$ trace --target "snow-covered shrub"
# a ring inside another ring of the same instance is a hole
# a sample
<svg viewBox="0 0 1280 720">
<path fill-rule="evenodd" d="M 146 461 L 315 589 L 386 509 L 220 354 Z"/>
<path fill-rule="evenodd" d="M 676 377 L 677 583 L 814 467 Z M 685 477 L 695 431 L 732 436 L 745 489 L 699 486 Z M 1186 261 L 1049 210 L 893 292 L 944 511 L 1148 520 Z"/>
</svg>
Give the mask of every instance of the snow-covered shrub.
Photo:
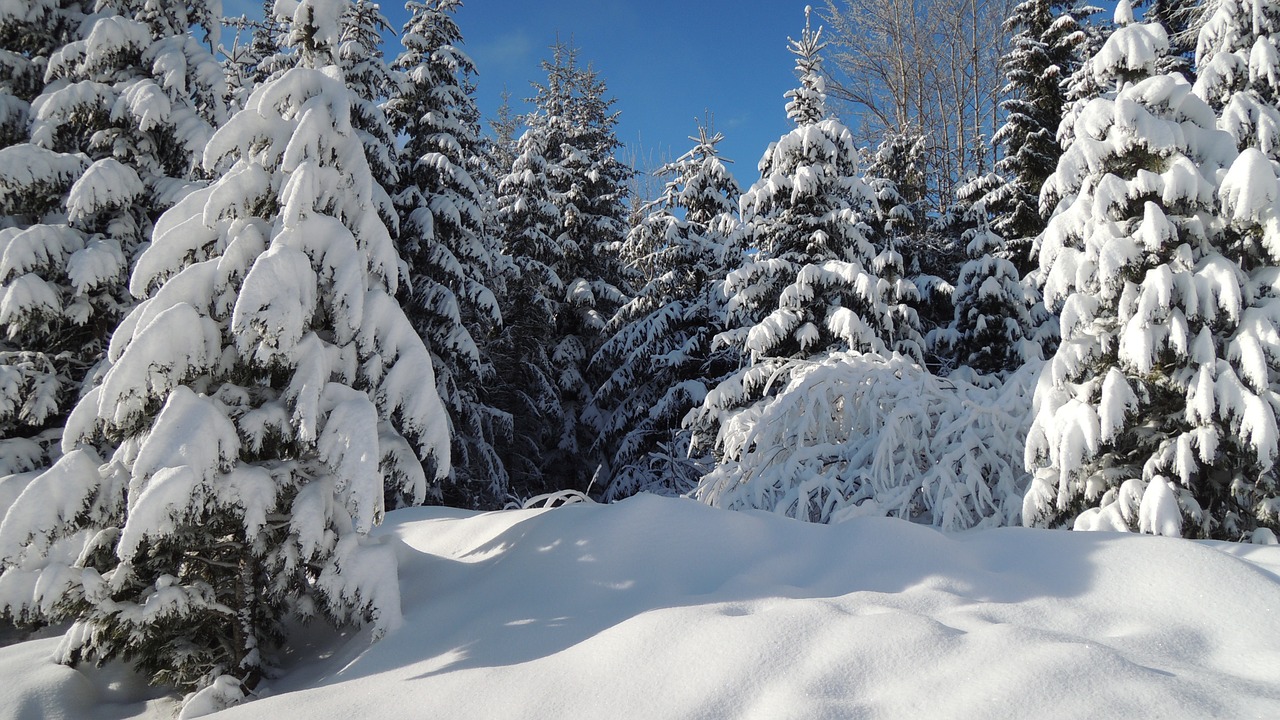
<svg viewBox="0 0 1280 720">
<path fill-rule="evenodd" d="M 343 1 L 303 0 L 291 17 L 300 66 L 261 86 L 207 144 L 203 167 L 218 180 L 186 196 L 160 218 L 151 243 L 135 264 L 129 289 L 142 300 L 111 337 L 106 371 L 71 413 L 62 440 L 63 458 L 31 480 L 0 523 L 0 597 L 8 614 L 76 620 L 57 653 L 63 662 L 124 657 L 158 681 L 193 690 L 229 673 L 250 689 L 271 662 L 286 617 L 324 616 L 340 623 L 370 621 L 378 634 L 400 622 L 395 553 L 366 537 L 383 513 L 384 481 L 419 501 L 428 490 L 420 459 L 448 472 L 448 422 L 437 396 L 429 354 L 394 299 L 400 263 L 387 229 L 377 216 L 378 192 L 351 116 L 351 93 L 333 59 Z"/>
<path fill-rule="evenodd" d="M 1017 523 L 1027 478 L 1021 460 L 1032 391 L 1041 363 L 1029 363 L 1003 383 L 970 383 L 961 372 L 943 379 L 905 358 L 840 351 L 799 365 L 780 393 L 730 415 L 723 423 L 717 441 L 724 462 L 702 480 L 694 496 L 714 506 L 737 509 L 762 509 L 813 522 L 832 522 L 862 514 L 896 516 L 950 530 Z"/>
</svg>

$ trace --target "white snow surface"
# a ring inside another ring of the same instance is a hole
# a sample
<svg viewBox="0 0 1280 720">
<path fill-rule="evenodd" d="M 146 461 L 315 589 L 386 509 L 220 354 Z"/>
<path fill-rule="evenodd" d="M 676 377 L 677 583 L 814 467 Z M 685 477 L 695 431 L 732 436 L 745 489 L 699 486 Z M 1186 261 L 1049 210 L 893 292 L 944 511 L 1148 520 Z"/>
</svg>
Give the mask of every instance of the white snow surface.
<svg viewBox="0 0 1280 720">
<path fill-rule="evenodd" d="M 376 533 L 398 554 L 404 624 L 370 645 L 368 631 L 336 636 L 315 624 L 299 633 L 279 676 L 258 687 L 259 699 L 213 715 L 220 718 L 302 717 L 315 720 L 354 718 L 891 718 L 1276 717 L 1280 706 L 1280 548 L 1114 533 L 1008 528 L 949 534 L 899 520 L 859 517 L 838 525 L 813 525 L 762 513 L 724 511 L 691 501 L 642 495 L 620 503 L 487 513 L 438 508 L 396 510 Z M 70 669 L 52 663 L 56 637 L 0 647 L 0 716 L 86 719 L 174 717 L 179 700 L 142 687 L 121 667 Z"/>
</svg>

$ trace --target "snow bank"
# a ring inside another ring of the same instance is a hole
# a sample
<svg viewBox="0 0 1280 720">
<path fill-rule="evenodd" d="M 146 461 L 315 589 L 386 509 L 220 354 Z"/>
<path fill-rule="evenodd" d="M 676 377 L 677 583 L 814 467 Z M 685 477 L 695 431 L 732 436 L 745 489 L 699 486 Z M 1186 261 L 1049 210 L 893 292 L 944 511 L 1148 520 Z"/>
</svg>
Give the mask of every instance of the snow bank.
<svg viewBox="0 0 1280 720">
<path fill-rule="evenodd" d="M 1010 528 L 952 537 L 900 521 L 864 518 L 833 527 L 815 527 L 756 514 L 719 512 L 687 502 L 643 496 L 620 504 L 480 515 L 438 509 L 395 512 L 382 531 L 403 540 L 402 571 L 406 626 L 371 648 L 357 638 L 327 663 L 308 664 L 269 690 L 281 694 L 228 713 L 227 717 L 299 716 L 312 718 L 457 716 L 486 717 L 936 717 L 940 716 L 1081 717 L 1091 714 L 1172 717 L 1265 715 L 1280 704 L 1280 619 L 1274 612 L 1280 551 L 1106 534 L 1068 534 Z M 1222 549 L 1257 558 L 1242 563 Z"/>
<path fill-rule="evenodd" d="M 317 625 L 299 638 L 281 677 L 259 688 L 262 698 L 214 716 L 220 718 L 609 718 L 1201 717 L 1272 717 L 1280 704 L 1280 548 L 1191 541 L 1139 535 L 1007 528 L 951 535 L 890 518 L 859 518 L 834 526 L 811 525 L 761 513 L 722 511 L 691 501 L 641 496 L 620 503 L 480 514 L 434 507 L 395 511 L 377 533 L 397 549 L 405 624 L 371 646 L 366 633 L 336 639 Z M 0 648 L 2 714 L 74 717 L 122 685 L 94 670 L 74 671 L 49 664 L 50 640 Z M 177 707 L 133 694 L 95 709 L 96 717 L 162 717 Z"/>
<path fill-rule="evenodd" d="M 58 638 L 43 638 L 0 649 L 0 676 L 5 679 L 0 685 L 0 717 L 49 720 L 113 720 L 117 718 L 173 718 L 177 703 L 163 697 L 163 690 L 152 688 L 122 665 L 112 664 L 100 669 L 91 666 L 75 669 L 56 664 L 51 659 L 59 643 Z"/>
</svg>

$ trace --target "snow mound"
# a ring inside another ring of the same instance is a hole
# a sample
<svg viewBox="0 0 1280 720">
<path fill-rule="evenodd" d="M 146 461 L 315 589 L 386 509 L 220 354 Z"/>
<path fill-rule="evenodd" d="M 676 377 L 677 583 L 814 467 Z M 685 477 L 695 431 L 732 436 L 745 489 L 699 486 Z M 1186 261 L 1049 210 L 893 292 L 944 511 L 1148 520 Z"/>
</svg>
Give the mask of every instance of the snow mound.
<svg viewBox="0 0 1280 720">
<path fill-rule="evenodd" d="M 827 527 L 754 512 L 728 512 L 689 501 L 642 495 L 620 503 L 480 514 L 438 507 L 391 512 L 377 532 L 399 555 L 404 624 L 372 645 L 366 632 L 335 639 L 316 625 L 299 638 L 281 677 L 257 688 L 261 698 L 212 715 L 217 718 L 305 717 L 312 720 L 360 717 L 590 718 L 1271 717 L 1280 705 L 1280 548 L 1113 533 L 1076 533 L 1018 528 L 947 534 L 899 520 L 863 517 Z M 49 640 L 0 648 L 5 709 L 70 718 L 106 689 L 96 676 L 51 665 Z M 161 717 L 177 705 L 137 700 L 97 708 L 95 717 Z"/>
</svg>

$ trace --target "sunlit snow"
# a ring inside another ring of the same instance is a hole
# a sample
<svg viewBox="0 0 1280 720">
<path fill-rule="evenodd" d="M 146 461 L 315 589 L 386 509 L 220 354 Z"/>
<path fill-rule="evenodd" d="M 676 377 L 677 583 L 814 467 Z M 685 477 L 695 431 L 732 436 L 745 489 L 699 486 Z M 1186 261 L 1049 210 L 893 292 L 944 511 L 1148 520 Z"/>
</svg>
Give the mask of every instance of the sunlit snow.
<svg viewBox="0 0 1280 720">
<path fill-rule="evenodd" d="M 951 535 L 902 521 L 868 517 L 824 527 L 757 513 L 715 510 L 691 501 L 642 496 L 616 504 L 480 514 L 454 509 L 422 508 L 392 512 L 376 535 L 399 557 L 404 624 L 374 644 L 366 633 L 336 636 L 319 624 L 298 631 L 279 676 L 263 683 L 255 700 L 214 717 L 395 718 L 894 718 L 1271 717 L 1280 705 L 1280 548 L 1108 533 L 1080 533 L 1010 528 Z M 0 649 L 0 706 L 21 717 L 95 719 L 173 717 L 178 701 L 142 685 L 121 667 L 69 669 L 50 662 L 57 639 L 45 638 Z"/>
</svg>

